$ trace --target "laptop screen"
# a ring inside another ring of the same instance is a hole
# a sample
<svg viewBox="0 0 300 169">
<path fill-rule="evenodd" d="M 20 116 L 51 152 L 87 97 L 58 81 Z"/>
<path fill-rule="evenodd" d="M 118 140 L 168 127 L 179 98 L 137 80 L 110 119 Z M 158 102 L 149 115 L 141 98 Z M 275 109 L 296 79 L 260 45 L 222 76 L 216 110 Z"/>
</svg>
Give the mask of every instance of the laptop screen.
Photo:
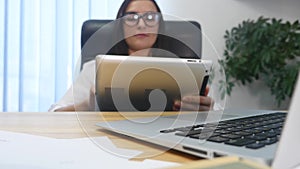
<svg viewBox="0 0 300 169">
<path fill-rule="evenodd" d="M 272 168 L 277 169 L 287 169 L 291 168 L 300 167 L 300 136 L 299 132 L 300 126 L 299 119 L 300 121 L 300 103 L 299 105 L 300 99 L 300 74 L 299 72 L 297 84 L 296 83 L 295 87 L 287 118 L 285 122 L 285 123 L 278 148 L 272 166 Z"/>
</svg>

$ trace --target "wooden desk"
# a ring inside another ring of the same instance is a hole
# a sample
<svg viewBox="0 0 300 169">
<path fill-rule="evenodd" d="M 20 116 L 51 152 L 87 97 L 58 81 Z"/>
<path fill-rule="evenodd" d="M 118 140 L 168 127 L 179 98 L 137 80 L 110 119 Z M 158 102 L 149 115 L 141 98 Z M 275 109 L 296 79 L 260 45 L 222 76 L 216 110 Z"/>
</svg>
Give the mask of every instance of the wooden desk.
<svg viewBox="0 0 300 169">
<path fill-rule="evenodd" d="M 119 113 L 113 112 L 81 112 L 77 113 L 71 112 L 48 112 L 26 113 L 27 112 L 10 113 L 0 112 L 0 130 L 17 132 L 49 137 L 56 138 L 78 138 L 92 136 L 90 137 L 99 136 L 107 136 L 118 147 L 123 148 L 143 151 L 143 157 L 149 154 L 158 154 L 148 158 L 152 159 L 173 162 L 184 163 L 199 160 L 197 157 L 180 153 L 174 150 L 165 151 L 163 147 L 158 146 L 148 143 L 124 136 L 119 135 L 99 128 L 94 123 L 105 120 L 109 121 L 125 119 Z M 128 113 L 127 117 L 134 118 L 141 116 L 134 113 Z M 133 160 L 142 160 L 144 159 L 136 156 Z M 167 112 L 162 115 L 174 114 L 174 112 Z M 152 116 L 157 114 L 156 113 L 150 113 L 146 115 Z"/>
</svg>

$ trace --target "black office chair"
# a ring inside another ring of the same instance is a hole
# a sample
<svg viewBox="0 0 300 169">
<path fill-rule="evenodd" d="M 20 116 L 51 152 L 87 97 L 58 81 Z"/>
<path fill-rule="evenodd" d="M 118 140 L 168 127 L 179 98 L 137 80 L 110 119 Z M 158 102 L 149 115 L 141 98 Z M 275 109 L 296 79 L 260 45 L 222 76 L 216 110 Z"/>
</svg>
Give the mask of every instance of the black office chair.
<svg viewBox="0 0 300 169">
<path fill-rule="evenodd" d="M 201 58 L 202 50 L 202 38 L 201 27 L 199 23 L 195 21 L 188 21 L 190 22 L 182 21 L 165 21 L 165 33 L 164 35 L 166 40 L 167 46 L 164 50 L 168 51 L 174 54 L 179 57 L 184 58 Z M 113 32 L 113 24 L 109 24 L 114 20 L 88 20 L 83 23 L 81 35 L 81 47 L 82 51 L 81 56 L 81 68 L 86 62 L 94 59 L 97 54 L 106 54 L 111 47 Z M 169 57 L 167 56 L 161 56 L 164 57 Z"/>
</svg>

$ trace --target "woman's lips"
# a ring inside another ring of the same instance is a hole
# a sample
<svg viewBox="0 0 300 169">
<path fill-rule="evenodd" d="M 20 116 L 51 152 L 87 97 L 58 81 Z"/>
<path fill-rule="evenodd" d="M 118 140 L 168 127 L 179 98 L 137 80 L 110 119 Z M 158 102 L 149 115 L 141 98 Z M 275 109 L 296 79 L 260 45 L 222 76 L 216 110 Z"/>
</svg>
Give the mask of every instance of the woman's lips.
<svg viewBox="0 0 300 169">
<path fill-rule="evenodd" d="M 148 35 L 146 34 L 136 34 L 135 37 L 142 38 L 148 37 Z"/>
</svg>

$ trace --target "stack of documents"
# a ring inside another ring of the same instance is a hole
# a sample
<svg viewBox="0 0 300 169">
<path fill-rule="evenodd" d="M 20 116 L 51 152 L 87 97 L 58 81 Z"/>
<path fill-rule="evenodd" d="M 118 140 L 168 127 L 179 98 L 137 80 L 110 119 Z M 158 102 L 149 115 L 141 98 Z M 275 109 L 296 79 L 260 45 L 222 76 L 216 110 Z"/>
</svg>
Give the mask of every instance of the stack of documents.
<svg viewBox="0 0 300 169">
<path fill-rule="evenodd" d="M 14 169 L 18 168 L 27 169 L 80 169 L 118 168 L 116 167 L 129 168 L 163 168 L 167 167 L 178 166 L 178 164 L 174 163 L 151 160 L 145 160 L 141 162 L 128 160 L 142 153 L 141 151 L 130 150 L 118 148 L 106 137 L 85 138 L 71 139 L 58 139 L 11 132 L 0 131 L 0 148 L 1 152 L 0 157 L 0 169 Z M 96 139 L 97 144 L 94 143 Z"/>
</svg>

